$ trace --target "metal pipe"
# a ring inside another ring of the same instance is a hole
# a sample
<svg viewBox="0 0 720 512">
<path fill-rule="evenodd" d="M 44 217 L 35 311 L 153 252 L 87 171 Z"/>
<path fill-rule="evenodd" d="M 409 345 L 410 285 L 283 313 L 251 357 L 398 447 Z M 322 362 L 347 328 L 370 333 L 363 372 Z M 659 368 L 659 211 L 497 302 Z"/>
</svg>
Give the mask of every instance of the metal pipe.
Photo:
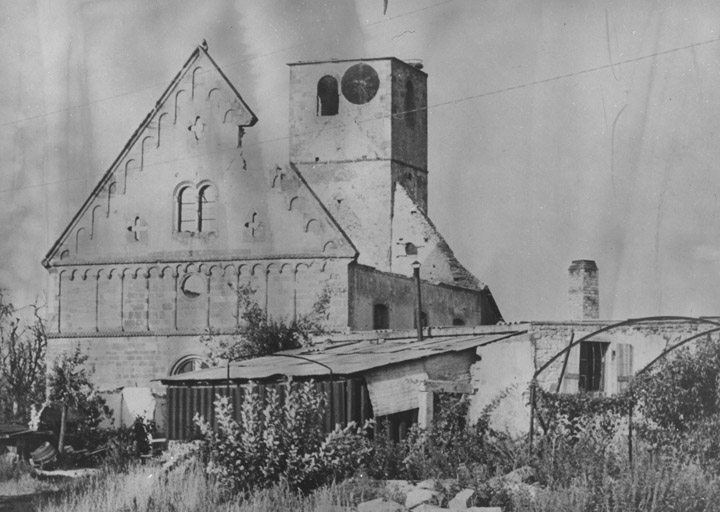
<svg viewBox="0 0 720 512">
<path fill-rule="evenodd" d="M 417 338 L 418 342 L 423 340 L 422 310 L 421 288 L 420 275 L 420 264 L 417 260 L 412 263 L 413 272 L 413 276 L 415 281 L 416 289 L 416 316 Z"/>
<path fill-rule="evenodd" d="M 334 375 L 333 371 L 331 367 L 325 364 L 315 360 L 305 357 L 297 355 L 291 354 L 285 354 L 276 353 L 272 354 L 267 354 L 268 356 L 277 357 L 288 357 L 297 359 L 305 361 L 319 365 L 325 368 L 329 371 L 330 379 L 330 395 L 329 399 L 330 403 L 330 412 L 331 420 L 334 424 L 335 419 L 334 402 Z"/>
<path fill-rule="evenodd" d="M 330 379 L 330 395 L 329 399 L 330 403 L 330 413 L 333 423 L 335 419 L 334 410 L 334 374 L 332 368 L 325 364 L 309 358 L 292 354 L 271 353 L 264 356 L 269 357 L 289 357 L 305 361 L 319 365 L 325 368 L 329 371 Z M 226 373 L 228 394 L 229 394 L 230 380 L 230 363 L 236 361 L 249 358 L 246 356 L 240 356 L 240 357 L 228 359 L 226 367 L 228 372 Z"/>
</svg>

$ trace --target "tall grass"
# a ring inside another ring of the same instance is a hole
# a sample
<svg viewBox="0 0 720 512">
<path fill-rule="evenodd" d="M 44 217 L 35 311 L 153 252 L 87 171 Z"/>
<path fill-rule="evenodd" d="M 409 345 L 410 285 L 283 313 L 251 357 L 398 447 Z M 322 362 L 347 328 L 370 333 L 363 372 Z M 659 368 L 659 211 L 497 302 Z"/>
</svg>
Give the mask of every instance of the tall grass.
<svg viewBox="0 0 720 512">
<path fill-rule="evenodd" d="M 108 470 L 88 478 L 83 486 L 50 499 L 43 499 L 36 502 L 36 512 L 95 512 L 99 510 L 138 512 L 268 512 L 290 511 L 309 512 L 319 510 L 331 510 L 338 506 L 349 507 L 359 503 L 356 489 L 346 486 L 331 486 L 320 489 L 307 497 L 292 491 L 288 485 L 281 483 L 271 488 L 257 491 L 243 499 L 226 494 L 212 477 L 208 476 L 202 464 L 194 459 L 166 473 L 162 473 L 160 465 L 133 465 L 125 472 L 120 473 Z M 371 498 L 375 496 L 370 489 L 365 495 Z"/>
<path fill-rule="evenodd" d="M 58 488 L 55 485 L 49 482 L 39 480 L 31 476 L 31 466 L 26 462 L 21 460 L 11 462 L 4 458 L 0 458 L 0 496 L 16 496 L 54 490 Z"/>
<path fill-rule="evenodd" d="M 639 454 L 632 466 L 627 460 L 619 461 L 588 457 L 584 464 L 598 466 L 591 470 L 582 471 L 575 477 L 555 485 L 536 489 L 533 496 L 523 491 L 514 494 L 513 504 L 515 512 L 580 512 L 585 511 L 622 512 L 662 512 L 669 511 L 700 512 L 720 510 L 720 477 L 709 473 L 696 465 L 676 462 L 668 458 L 646 452 Z"/>
</svg>

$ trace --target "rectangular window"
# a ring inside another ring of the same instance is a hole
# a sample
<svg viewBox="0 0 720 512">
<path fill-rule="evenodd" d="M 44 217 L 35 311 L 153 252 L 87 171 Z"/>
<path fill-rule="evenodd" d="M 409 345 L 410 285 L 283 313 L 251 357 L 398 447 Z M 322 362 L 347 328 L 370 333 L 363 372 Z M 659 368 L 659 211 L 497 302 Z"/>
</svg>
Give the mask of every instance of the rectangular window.
<svg viewBox="0 0 720 512">
<path fill-rule="evenodd" d="M 580 347 L 579 373 L 578 390 L 586 392 L 601 392 L 605 391 L 605 361 L 607 350 L 609 343 L 601 342 L 581 342 Z"/>
</svg>

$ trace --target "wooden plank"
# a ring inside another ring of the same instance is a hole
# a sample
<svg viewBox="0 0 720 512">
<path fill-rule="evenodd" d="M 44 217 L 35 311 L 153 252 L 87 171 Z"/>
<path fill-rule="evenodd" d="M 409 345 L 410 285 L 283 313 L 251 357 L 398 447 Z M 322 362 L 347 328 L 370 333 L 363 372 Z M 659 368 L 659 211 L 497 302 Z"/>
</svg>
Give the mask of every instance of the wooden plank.
<svg viewBox="0 0 720 512">
<path fill-rule="evenodd" d="M 474 394 L 477 392 L 470 383 L 457 382 L 453 381 L 431 380 L 422 381 L 420 389 L 423 391 L 451 393 L 468 394 Z"/>
</svg>

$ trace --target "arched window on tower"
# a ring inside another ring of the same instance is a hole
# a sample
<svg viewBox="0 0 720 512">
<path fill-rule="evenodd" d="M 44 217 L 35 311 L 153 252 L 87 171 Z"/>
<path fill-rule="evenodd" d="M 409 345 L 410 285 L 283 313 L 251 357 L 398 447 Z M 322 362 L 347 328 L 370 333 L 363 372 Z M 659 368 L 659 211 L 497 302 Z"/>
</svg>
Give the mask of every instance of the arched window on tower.
<svg viewBox="0 0 720 512">
<path fill-rule="evenodd" d="M 201 187 L 199 194 L 199 210 L 198 214 L 199 222 L 199 231 L 203 233 L 208 233 L 216 231 L 217 211 L 217 193 L 214 186 L 210 184 L 208 184 Z"/>
<path fill-rule="evenodd" d="M 338 81 L 333 77 L 329 75 L 325 75 L 319 80 L 317 86 L 317 116 L 332 116 L 338 114 L 339 102 Z"/>
<path fill-rule="evenodd" d="M 178 221 L 177 227 L 179 232 L 197 232 L 198 216 L 197 198 L 194 188 L 190 186 L 185 186 L 179 190 L 177 197 L 178 211 L 177 221 Z"/>
<path fill-rule="evenodd" d="M 375 304 L 373 308 L 373 329 L 376 330 L 385 329 L 389 329 L 389 307 L 385 304 Z"/>
</svg>

